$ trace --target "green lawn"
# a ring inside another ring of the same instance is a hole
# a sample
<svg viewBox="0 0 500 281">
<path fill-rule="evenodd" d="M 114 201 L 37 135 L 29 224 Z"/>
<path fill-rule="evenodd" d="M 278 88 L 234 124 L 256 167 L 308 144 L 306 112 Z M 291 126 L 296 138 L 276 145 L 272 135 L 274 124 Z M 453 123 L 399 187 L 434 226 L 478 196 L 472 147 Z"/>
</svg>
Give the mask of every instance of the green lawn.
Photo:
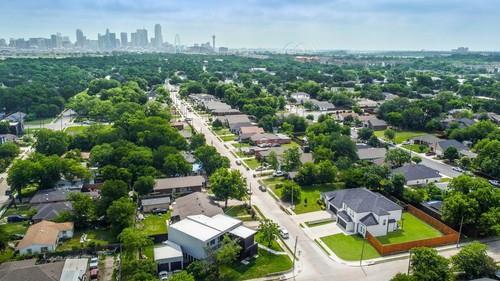
<svg viewBox="0 0 500 281">
<path fill-rule="evenodd" d="M 322 210 L 322 206 L 318 200 L 320 197 L 320 193 L 323 192 L 330 191 L 341 188 L 344 185 L 341 183 L 336 183 L 332 184 L 328 184 L 309 186 L 303 186 L 302 189 L 301 198 L 300 202 L 296 202 L 295 204 L 294 213 L 299 214 L 317 211 Z M 281 198 L 282 194 L 282 190 L 280 188 L 276 188 L 276 183 L 287 181 L 283 178 L 273 178 L 264 180 L 264 182 L 268 188 L 271 188 L 276 195 Z"/>
<path fill-rule="evenodd" d="M 28 121 L 25 121 L 24 123 L 25 127 L 26 125 L 30 126 L 34 125 L 36 126 L 42 124 L 42 125 L 51 123 L 54 119 L 55 118 L 42 118 L 40 119 L 36 119 Z"/>
<path fill-rule="evenodd" d="M 231 134 L 232 135 L 231 131 L 229 129 L 225 128 L 220 128 L 222 129 L 213 129 L 214 133 L 219 136 L 227 135 Z"/>
<path fill-rule="evenodd" d="M 419 153 L 425 153 L 429 151 L 430 150 L 428 146 L 415 144 L 410 144 L 406 145 L 403 145 L 401 146 L 412 151 Z"/>
<path fill-rule="evenodd" d="M 72 126 L 74 127 L 69 127 L 65 129 L 65 132 L 72 135 L 82 134 L 87 127 L 88 126 Z"/>
<path fill-rule="evenodd" d="M 394 141 L 398 144 L 403 142 L 409 139 L 414 137 L 419 136 L 426 134 L 425 132 L 413 131 L 396 131 L 396 133 Z M 374 134 L 378 137 L 385 139 L 384 132 L 385 131 L 375 131 Z"/>
<path fill-rule="evenodd" d="M 109 229 L 101 229 L 97 230 L 93 229 L 89 229 L 84 231 L 77 231 L 71 239 L 65 241 L 59 246 L 57 248 L 58 251 L 62 251 L 76 249 L 83 247 L 86 247 L 94 243 L 97 245 L 105 245 L 117 242 L 117 239 L 115 235 L 113 235 Z M 83 243 L 80 243 L 80 238 L 84 233 L 87 234 L 87 241 Z"/>
<path fill-rule="evenodd" d="M 30 212 L 31 206 L 26 204 L 18 204 L 16 209 L 13 205 L 7 209 L 3 216 L 4 217 L 5 217 L 12 215 L 28 215 Z"/>
<path fill-rule="evenodd" d="M 288 144 L 284 144 L 280 147 L 286 148 L 287 149 L 296 147 L 300 147 L 301 146 L 297 143 L 293 141 L 292 142 Z"/>
<path fill-rule="evenodd" d="M 13 235 L 24 235 L 26 232 L 29 225 L 29 223 L 27 222 L 19 222 L 17 223 L 8 223 L 1 225 L 0 226 L 1 231 L 3 232 L 9 237 Z"/>
<path fill-rule="evenodd" d="M 15 255 L 15 252 L 13 250 L 9 249 L 5 249 L 5 250 L 0 251 L 0 264 L 1 264 L 8 261 L 13 259 Z"/>
<path fill-rule="evenodd" d="M 442 236 L 442 233 L 435 229 L 431 226 L 406 211 L 403 215 L 402 229 L 390 233 L 386 236 L 378 237 L 376 238 L 383 244 L 390 244 L 406 242 L 419 240 L 436 237 Z"/>
<path fill-rule="evenodd" d="M 234 141 L 234 140 L 236 136 L 237 135 L 232 134 L 231 135 L 227 135 L 221 136 L 221 139 L 225 142 Z"/>
<path fill-rule="evenodd" d="M 151 214 L 146 215 L 144 220 L 140 223 L 137 226 L 137 228 L 147 235 L 153 235 L 167 233 L 167 228 L 166 221 L 170 219 L 171 213 L 169 212 L 164 214 L 159 215 Z"/>
<path fill-rule="evenodd" d="M 349 261 L 355 261 L 360 259 L 364 240 L 361 236 L 357 235 L 346 235 L 342 233 L 333 235 L 320 238 L 338 257 L 344 260 Z M 380 255 L 372 245 L 367 241 L 365 241 L 363 256 L 363 260 L 371 259 L 380 257 Z"/>
<path fill-rule="evenodd" d="M 231 206 L 229 207 L 225 210 L 224 211 L 226 215 L 237 218 L 238 217 L 246 216 L 250 216 L 250 214 L 249 209 L 247 205 L 238 205 L 236 206 Z"/>
<path fill-rule="evenodd" d="M 257 159 L 253 158 L 251 159 L 247 159 L 243 161 L 252 169 L 255 169 L 261 165 L 259 161 Z"/>
<path fill-rule="evenodd" d="M 247 266 L 238 262 L 231 266 L 223 266 L 221 269 L 223 279 L 228 280 L 232 280 L 237 281 L 258 278 L 264 277 L 272 273 L 282 272 L 292 269 L 292 262 L 290 258 L 286 255 L 274 255 L 267 252 L 263 250 L 259 249 L 258 256 L 257 258 L 252 258 Z"/>
<path fill-rule="evenodd" d="M 262 238 L 262 234 L 260 232 L 256 232 L 258 233 L 255 236 L 255 241 L 260 244 L 273 250 L 278 251 L 284 251 L 283 249 L 276 240 L 273 240 L 270 245 L 270 247 L 267 241 L 264 242 Z"/>
</svg>

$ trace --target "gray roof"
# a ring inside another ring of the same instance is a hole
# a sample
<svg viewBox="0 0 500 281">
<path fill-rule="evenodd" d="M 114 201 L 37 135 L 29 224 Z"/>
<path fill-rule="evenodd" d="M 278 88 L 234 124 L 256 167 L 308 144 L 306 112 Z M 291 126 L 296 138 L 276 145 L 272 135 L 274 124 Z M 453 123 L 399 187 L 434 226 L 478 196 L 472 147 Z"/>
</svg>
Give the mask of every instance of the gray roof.
<svg viewBox="0 0 500 281">
<path fill-rule="evenodd" d="M 239 129 L 243 127 L 247 127 L 252 126 L 252 123 L 250 122 L 239 122 L 237 123 L 231 123 L 229 126 L 230 130 L 235 131 L 241 130 Z"/>
<path fill-rule="evenodd" d="M 38 204 L 52 202 L 56 202 L 67 201 L 68 199 L 69 193 L 73 193 L 78 191 L 70 191 L 62 189 L 47 189 L 45 190 L 41 190 L 36 193 L 32 198 L 30 201 L 30 204 Z"/>
<path fill-rule="evenodd" d="M 59 202 L 43 204 L 36 205 L 35 207 L 38 211 L 37 213 L 32 219 L 37 221 L 40 220 L 53 220 L 57 218 L 60 214 L 66 212 L 71 212 L 73 209 L 72 204 L 73 203 L 65 201 L 61 201 L 63 202 Z"/>
<path fill-rule="evenodd" d="M 379 119 L 375 117 L 370 119 L 367 122 L 372 126 L 387 126 L 387 123 L 383 120 Z"/>
<path fill-rule="evenodd" d="M 360 219 L 360 222 L 364 224 L 365 226 L 378 225 L 378 222 L 372 213 L 369 213 L 369 214 Z"/>
<path fill-rule="evenodd" d="M 11 114 L 4 118 L 7 120 L 14 122 L 19 122 L 24 121 L 25 117 L 26 119 L 27 114 L 22 112 L 16 112 Z"/>
<path fill-rule="evenodd" d="M 169 204 L 170 202 L 170 198 L 168 197 L 156 197 L 158 198 L 154 198 L 142 199 L 141 201 L 141 205 L 143 206 L 147 206 L 161 204 Z"/>
<path fill-rule="evenodd" d="M 402 210 L 402 207 L 378 193 L 373 192 L 365 188 L 355 188 L 351 189 L 345 189 L 327 192 L 323 193 L 327 200 L 333 204 L 336 208 L 341 209 L 344 202 L 349 208 L 358 213 L 372 212 L 378 215 L 387 215 L 389 211 Z"/>
<path fill-rule="evenodd" d="M 419 164 L 409 164 L 392 170 L 392 173 L 395 174 L 399 173 L 403 175 L 407 181 L 418 180 L 423 179 L 436 178 L 441 177 L 438 171 L 423 165 Z"/>
<path fill-rule="evenodd" d="M 287 136 L 282 134 L 262 133 L 258 133 L 260 134 L 255 134 L 250 137 L 251 141 L 257 141 L 265 139 L 291 139 Z"/>
<path fill-rule="evenodd" d="M 168 178 L 156 179 L 155 182 L 154 190 L 161 190 L 178 188 L 187 187 L 192 187 L 203 186 L 205 183 L 205 178 L 199 175 L 194 176 L 176 177 Z"/>
<path fill-rule="evenodd" d="M 443 202 L 440 200 L 431 200 L 433 201 L 429 201 L 422 203 L 422 204 L 439 212 L 441 210 L 442 204 Z"/>
<path fill-rule="evenodd" d="M 172 214 L 172 217 L 177 217 L 181 220 L 189 216 L 202 214 L 211 217 L 218 214 L 223 214 L 222 208 L 217 205 L 206 193 L 198 192 L 193 193 L 176 199 Z"/>
<path fill-rule="evenodd" d="M 224 119 L 228 124 L 230 127 L 232 124 L 241 123 L 251 123 L 251 120 L 250 120 L 248 115 L 242 114 L 238 115 L 226 115 L 225 114 Z"/>
<path fill-rule="evenodd" d="M 442 139 L 439 138 L 433 135 L 428 134 L 424 134 L 426 135 L 418 136 L 411 138 L 411 140 L 417 140 L 422 142 L 422 141 L 427 143 L 434 144 L 442 140 Z"/>
<path fill-rule="evenodd" d="M 436 145 L 440 146 L 443 151 L 450 147 L 455 147 L 458 151 L 467 150 L 468 150 L 468 148 L 460 142 L 454 139 L 450 139 L 452 140 L 445 140 L 438 142 L 438 144 Z"/>
<path fill-rule="evenodd" d="M 3 263 L 0 267 L 0 281 L 59 281 L 62 273 L 65 262 L 61 261 L 51 263 L 43 264 L 36 264 L 35 258 L 30 260 L 26 260 L 9 262 Z"/>
<path fill-rule="evenodd" d="M 357 154 L 360 160 L 370 160 L 382 158 L 386 158 L 385 157 L 387 150 L 384 148 L 364 147 L 362 148 L 358 148 Z"/>
<path fill-rule="evenodd" d="M 343 210 L 339 212 L 338 211 L 337 216 L 341 217 L 344 221 L 348 222 L 352 222 L 352 220 L 350 216 L 348 215 L 346 211 Z"/>
<path fill-rule="evenodd" d="M 319 108 L 334 109 L 335 107 L 335 105 L 334 104 L 327 101 L 321 101 L 313 99 L 308 100 L 315 106 Z"/>
</svg>

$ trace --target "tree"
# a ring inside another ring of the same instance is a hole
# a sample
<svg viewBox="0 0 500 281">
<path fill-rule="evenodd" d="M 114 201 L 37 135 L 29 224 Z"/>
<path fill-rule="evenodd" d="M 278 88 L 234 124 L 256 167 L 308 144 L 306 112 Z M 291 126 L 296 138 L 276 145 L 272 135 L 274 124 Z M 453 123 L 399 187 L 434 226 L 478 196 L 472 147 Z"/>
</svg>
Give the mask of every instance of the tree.
<svg viewBox="0 0 500 281">
<path fill-rule="evenodd" d="M 153 245 L 153 241 L 143 232 L 139 231 L 133 227 L 129 227 L 124 229 L 119 235 L 118 238 L 123 245 L 124 248 L 131 253 L 138 251 L 140 256 L 142 256 L 142 250 L 148 246 Z"/>
<path fill-rule="evenodd" d="M 169 277 L 168 280 L 169 281 L 195 281 L 195 277 L 186 271 L 182 271 L 177 273 L 176 273 Z"/>
<path fill-rule="evenodd" d="M 27 159 L 28 160 L 19 160 L 15 161 L 11 167 L 8 172 L 7 182 L 13 190 L 17 190 L 19 195 L 21 190 L 21 189 L 29 184 L 33 184 L 38 183 L 38 178 L 41 172 L 42 172 L 42 168 L 40 164 L 31 160 Z"/>
<path fill-rule="evenodd" d="M 112 227 L 115 233 L 119 233 L 124 229 L 133 225 L 133 217 L 135 213 L 135 205 L 129 198 L 123 197 L 113 202 L 106 212 L 106 216 L 108 221 Z"/>
<path fill-rule="evenodd" d="M 449 268 L 449 263 L 447 259 L 439 255 L 435 249 L 429 248 L 422 247 L 418 248 L 411 249 L 411 268 L 412 274 L 417 280 L 422 281 L 445 281 L 452 280 L 452 274 Z"/>
<path fill-rule="evenodd" d="M 204 135 L 199 133 L 195 133 L 191 138 L 189 147 L 191 151 L 193 151 L 202 146 L 206 144 L 206 140 Z"/>
<path fill-rule="evenodd" d="M 271 247 L 271 244 L 279 234 L 280 232 L 278 224 L 269 219 L 265 218 L 260 221 L 259 228 L 259 232 L 261 233 L 261 237 L 263 242 L 267 242 L 267 247 Z"/>
<path fill-rule="evenodd" d="M 486 251 L 487 249 L 486 245 L 482 244 L 478 242 L 473 242 L 470 244 L 465 246 L 455 255 L 451 257 L 451 261 L 454 270 L 460 272 L 464 272 L 467 279 L 470 280 L 479 278 L 484 277 L 494 277 L 497 267 L 494 260 L 488 256 Z"/>
<path fill-rule="evenodd" d="M 221 243 L 221 246 L 216 250 L 214 255 L 215 261 L 218 266 L 219 269 L 221 265 L 228 265 L 232 264 L 236 260 L 239 255 L 241 250 L 241 246 L 239 245 L 237 241 L 230 238 L 229 235 L 225 235 Z"/>
<path fill-rule="evenodd" d="M 69 193 L 69 200 L 72 204 L 73 212 L 73 220 L 78 228 L 83 228 L 87 227 L 90 225 L 97 219 L 96 204 L 90 196 L 83 193 L 75 192 L 71 192 L 73 193 Z"/>
<path fill-rule="evenodd" d="M 56 154 L 60 156 L 66 152 L 68 148 L 70 141 L 69 136 L 65 133 L 61 131 L 54 131 L 46 129 L 40 129 L 35 135 L 37 140 L 35 146 L 36 151 L 43 154 L 48 155 Z"/>
<path fill-rule="evenodd" d="M 240 200 L 246 197 L 247 188 L 246 183 L 241 174 L 238 170 L 229 170 L 226 168 L 222 168 L 215 171 L 210 177 L 211 189 L 217 198 L 221 199 L 225 201 L 225 208 L 227 208 L 228 199 L 236 199 Z"/>
<path fill-rule="evenodd" d="M 478 214 L 478 210 L 479 206 L 476 200 L 462 193 L 458 192 L 454 192 L 443 200 L 442 211 L 442 219 L 446 222 L 454 226 L 458 226 L 463 218 L 463 223 L 467 225 L 475 222 Z"/>
<path fill-rule="evenodd" d="M 480 215 L 478 228 L 480 232 L 481 235 L 488 236 L 495 236 L 500 235 L 500 206 L 496 207 L 493 207 L 486 212 L 485 212 Z"/>
<path fill-rule="evenodd" d="M 397 148 L 395 149 L 391 149 L 387 151 L 385 159 L 385 162 L 389 163 L 392 167 L 401 167 L 404 163 L 408 163 L 411 161 L 411 157 L 410 153 L 409 153 L 404 150 Z"/>
<path fill-rule="evenodd" d="M 140 176 L 134 184 L 133 186 L 135 191 L 140 195 L 144 195 L 148 194 L 153 191 L 154 186 L 155 182 L 154 178 L 151 176 Z"/>
<path fill-rule="evenodd" d="M 384 135 L 388 140 L 393 141 L 394 141 L 395 135 L 396 137 L 396 132 L 392 129 L 387 129 L 384 131 Z"/>
<path fill-rule="evenodd" d="M 415 162 L 413 163 L 418 164 L 422 162 L 422 158 L 418 156 L 414 156 L 411 158 L 412 162 Z"/>
<path fill-rule="evenodd" d="M 380 141 L 377 136 L 373 135 L 368 139 L 368 140 L 367 144 L 373 147 L 379 147 L 380 145 Z"/>
<path fill-rule="evenodd" d="M 206 145 L 199 147 L 195 150 L 194 154 L 196 158 L 200 161 L 202 165 L 204 170 L 210 175 L 218 169 L 221 168 L 229 168 L 229 159 L 226 157 L 220 155 L 214 147 Z"/>
<path fill-rule="evenodd" d="M 266 161 L 274 170 L 278 170 L 280 165 L 277 155 L 275 151 L 271 151 L 269 155 L 266 157 Z"/>
<path fill-rule="evenodd" d="M 176 154 L 171 154 L 165 157 L 165 158 L 162 171 L 169 177 L 171 177 L 189 174 L 192 170 L 192 165 L 179 153 L 174 153 Z"/>
<path fill-rule="evenodd" d="M 294 147 L 289 149 L 285 151 L 283 156 L 284 162 L 284 166 L 287 172 L 288 171 L 293 171 L 299 168 L 301 164 L 300 157 L 300 152 L 298 147 Z"/>
<path fill-rule="evenodd" d="M 392 281 L 417 281 L 417 280 L 414 276 L 405 274 L 403 273 L 399 273 L 394 276 L 394 277 L 389 280 Z"/>
<path fill-rule="evenodd" d="M 285 181 L 281 186 L 282 190 L 283 188 L 282 194 L 282 198 L 283 200 L 288 202 L 292 202 L 292 201 L 296 203 L 300 201 L 302 189 L 301 188 L 297 183 L 290 181 Z"/>
<path fill-rule="evenodd" d="M 449 161 L 449 162 L 453 162 L 455 160 L 459 158 L 459 154 L 458 150 L 454 147 L 449 147 L 444 151 L 443 156 L 443 157 Z"/>
<path fill-rule="evenodd" d="M 128 192 L 128 184 L 120 180 L 109 180 L 104 182 L 101 188 L 101 198 L 99 203 L 101 211 L 105 210 L 109 207 L 112 202 L 120 198 L 127 196 Z"/>
<path fill-rule="evenodd" d="M 216 118 L 212 123 L 212 127 L 215 129 L 219 129 L 222 128 L 223 125 L 220 119 Z"/>
<path fill-rule="evenodd" d="M 362 129 L 358 130 L 358 137 L 360 140 L 367 141 L 369 140 L 372 135 L 373 137 L 374 132 L 373 129 L 365 127 L 366 128 L 360 128 Z"/>
<path fill-rule="evenodd" d="M 404 176 L 401 174 L 396 174 L 392 175 L 390 180 L 392 184 L 389 186 L 391 186 L 391 190 L 385 190 L 392 195 L 399 197 L 402 197 L 404 189 L 405 183 L 406 185 L 406 180 Z"/>
</svg>

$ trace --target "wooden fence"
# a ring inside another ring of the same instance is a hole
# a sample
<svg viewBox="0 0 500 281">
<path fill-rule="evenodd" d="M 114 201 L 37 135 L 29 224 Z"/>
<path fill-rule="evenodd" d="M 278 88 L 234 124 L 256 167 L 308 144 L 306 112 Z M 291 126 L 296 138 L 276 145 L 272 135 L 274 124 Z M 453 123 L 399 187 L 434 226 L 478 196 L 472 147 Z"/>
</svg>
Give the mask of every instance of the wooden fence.
<svg viewBox="0 0 500 281">
<path fill-rule="evenodd" d="M 409 251 L 411 249 L 417 247 L 434 247 L 452 244 L 457 242 L 458 238 L 458 233 L 450 227 L 422 211 L 411 205 L 407 205 L 407 211 L 435 228 L 441 232 L 443 236 L 432 238 L 401 243 L 384 245 L 377 239 L 368 232 L 366 234 L 366 238 L 371 245 L 383 256 L 398 253 Z"/>
</svg>

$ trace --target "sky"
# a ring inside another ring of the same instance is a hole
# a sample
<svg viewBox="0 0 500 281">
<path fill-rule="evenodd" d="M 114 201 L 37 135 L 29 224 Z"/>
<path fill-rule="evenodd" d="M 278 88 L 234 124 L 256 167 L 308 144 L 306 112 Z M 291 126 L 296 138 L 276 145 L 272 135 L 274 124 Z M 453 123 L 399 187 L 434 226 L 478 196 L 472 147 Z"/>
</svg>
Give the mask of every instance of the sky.
<svg viewBox="0 0 500 281">
<path fill-rule="evenodd" d="M 74 42 L 76 28 L 80 28 L 89 39 L 97 39 L 97 33 L 104 33 L 107 28 L 118 34 L 123 31 L 132 32 L 139 28 L 146 28 L 152 37 L 154 24 L 162 24 L 164 39 L 171 43 L 178 33 L 182 44 L 189 45 L 210 41 L 213 33 L 217 38 L 216 46 L 226 46 L 232 48 L 264 48 L 322 50 L 329 49 L 340 50 L 447 50 L 464 45 L 472 50 L 500 50 L 500 0 L 270 0 L 0 0 L 0 38 L 13 38 L 46 37 L 57 32 L 67 35 Z"/>
</svg>

